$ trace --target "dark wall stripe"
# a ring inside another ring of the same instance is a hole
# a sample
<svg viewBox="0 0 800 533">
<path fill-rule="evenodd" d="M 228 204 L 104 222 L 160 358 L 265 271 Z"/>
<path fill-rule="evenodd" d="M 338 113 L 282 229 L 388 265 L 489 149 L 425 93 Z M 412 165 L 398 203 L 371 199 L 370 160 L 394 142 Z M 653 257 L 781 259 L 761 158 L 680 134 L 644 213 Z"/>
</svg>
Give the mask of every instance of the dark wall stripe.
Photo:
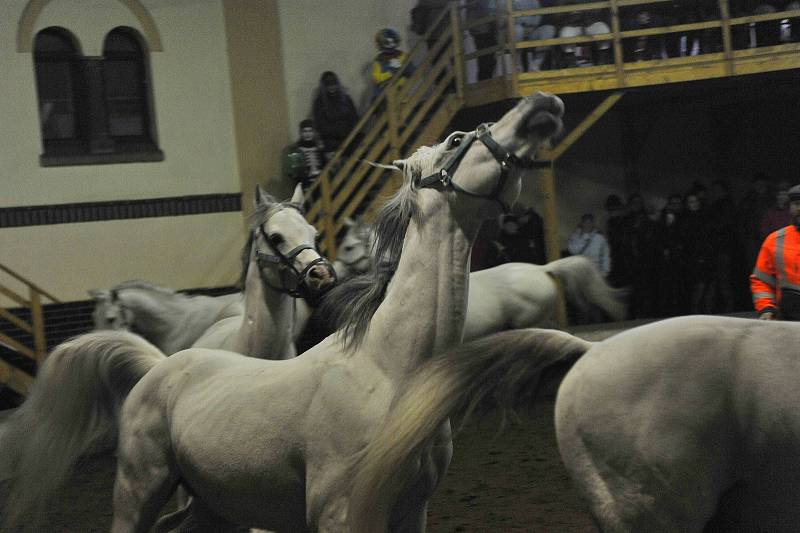
<svg viewBox="0 0 800 533">
<path fill-rule="evenodd" d="M 0 208 L 0 228 L 101 221 L 139 218 L 177 216 L 241 211 L 241 192 L 230 194 L 214 194 L 138 200 L 81 203 Z"/>
</svg>

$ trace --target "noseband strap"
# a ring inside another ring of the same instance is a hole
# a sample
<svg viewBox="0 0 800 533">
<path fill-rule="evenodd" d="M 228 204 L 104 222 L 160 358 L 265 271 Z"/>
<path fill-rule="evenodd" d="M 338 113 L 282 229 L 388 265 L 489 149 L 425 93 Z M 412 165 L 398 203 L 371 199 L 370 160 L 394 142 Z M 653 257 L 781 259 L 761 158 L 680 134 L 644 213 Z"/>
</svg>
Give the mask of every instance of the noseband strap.
<svg viewBox="0 0 800 533">
<path fill-rule="evenodd" d="M 277 287 L 271 284 L 267 279 L 262 276 L 262 281 L 268 286 L 274 290 L 287 294 L 294 297 L 305 297 L 304 289 L 307 277 L 311 269 L 317 265 L 322 264 L 330 266 L 328 260 L 319 255 L 301 270 L 297 269 L 293 263 L 296 258 L 303 250 L 311 250 L 319 254 L 315 247 L 309 244 L 302 244 L 294 248 L 285 254 L 281 253 L 279 249 L 271 243 L 264 230 L 263 225 L 259 225 L 259 230 L 265 242 L 272 249 L 273 255 L 261 250 L 256 249 L 256 260 L 260 269 L 269 266 L 276 266 L 280 269 L 287 270 L 291 272 L 295 280 L 295 287 Z M 330 271 L 335 273 L 331 267 Z"/>
<path fill-rule="evenodd" d="M 485 123 L 478 126 L 476 130 L 463 140 L 458 149 L 438 172 L 420 179 L 417 185 L 419 188 L 430 187 L 440 185 L 445 189 L 449 188 L 455 191 L 469 196 L 491 200 L 499 203 L 504 212 L 509 211 L 509 206 L 505 205 L 499 198 L 504 189 L 508 175 L 513 168 L 527 168 L 532 166 L 532 161 L 523 161 L 498 144 L 493 138 L 489 129 L 491 124 Z M 452 180 L 452 175 L 469 148 L 475 140 L 481 141 L 501 166 L 500 175 L 494 188 L 488 195 L 484 195 L 465 190 Z"/>
</svg>

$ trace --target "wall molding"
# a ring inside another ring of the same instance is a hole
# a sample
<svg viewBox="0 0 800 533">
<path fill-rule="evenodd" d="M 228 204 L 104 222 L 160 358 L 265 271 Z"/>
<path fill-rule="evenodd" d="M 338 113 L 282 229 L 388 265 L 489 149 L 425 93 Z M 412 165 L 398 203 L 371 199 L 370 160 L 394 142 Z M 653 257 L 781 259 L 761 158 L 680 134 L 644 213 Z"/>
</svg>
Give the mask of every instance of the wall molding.
<svg viewBox="0 0 800 533">
<path fill-rule="evenodd" d="M 157 217 L 167 217 L 228 212 L 238 212 L 242 210 L 241 193 L 229 193 L 148 199 L 27 206 L 0 208 L 0 228 L 5 228 L 100 221 Z"/>
<path fill-rule="evenodd" d="M 43 10 L 52 0 L 29 0 L 24 9 L 17 26 L 17 53 L 29 53 L 33 51 L 34 29 L 38 18 Z M 162 52 L 163 48 L 161 37 L 154 20 L 147 9 L 141 4 L 140 0 L 117 0 L 131 12 L 141 25 L 141 29 L 148 46 L 148 52 Z"/>
</svg>

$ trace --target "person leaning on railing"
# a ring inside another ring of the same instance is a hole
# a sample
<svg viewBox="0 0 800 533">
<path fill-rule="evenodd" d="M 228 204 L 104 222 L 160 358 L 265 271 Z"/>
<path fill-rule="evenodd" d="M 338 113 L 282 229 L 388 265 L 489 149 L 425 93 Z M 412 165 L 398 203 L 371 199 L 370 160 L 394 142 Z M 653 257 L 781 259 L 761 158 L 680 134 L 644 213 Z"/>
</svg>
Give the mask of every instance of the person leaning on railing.
<svg viewBox="0 0 800 533">
<path fill-rule="evenodd" d="M 496 46 L 498 42 L 498 33 L 495 20 L 467 28 L 473 39 L 476 52 Z M 496 0 L 466 0 L 465 7 L 465 13 L 466 23 L 496 15 Z M 497 62 L 495 52 L 477 57 L 478 67 L 477 81 L 489 79 L 493 77 Z"/>
</svg>

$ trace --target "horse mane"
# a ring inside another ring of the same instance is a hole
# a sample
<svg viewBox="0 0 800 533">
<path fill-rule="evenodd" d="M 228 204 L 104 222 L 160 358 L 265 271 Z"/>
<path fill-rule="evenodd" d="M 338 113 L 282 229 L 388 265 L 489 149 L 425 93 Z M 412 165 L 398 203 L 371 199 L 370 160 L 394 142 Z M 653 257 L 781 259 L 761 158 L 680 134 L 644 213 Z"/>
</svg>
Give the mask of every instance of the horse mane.
<svg viewBox="0 0 800 533">
<path fill-rule="evenodd" d="M 255 237 L 253 230 L 259 226 L 265 223 L 276 213 L 286 208 L 292 208 L 304 215 L 304 210 L 301 204 L 293 202 L 280 202 L 270 195 L 265 195 L 265 201 L 257 203 L 253 212 L 248 218 L 250 225 L 250 229 L 248 238 L 241 252 L 241 267 L 240 276 L 237 285 L 238 289 L 244 289 L 245 285 L 246 276 L 250 260 L 250 253 Z"/>
<path fill-rule="evenodd" d="M 177 290 L 159 286 L 143 280 L 126 280 L 114 286 L 109 290 L 114 291 L 118 291 L 126 289 L 141 289 L 168 295 L 177 295 Z"/>
<path fill-rule="evenodd" d="M 387 287 L 395 272 L 401 256 L 405 236 L 410 220 L 420 217 L 415 185 L 422 175 L 431 171 L 438 158 L 439 151 L 434 147 L 422 146 L 403 164 L 404 186 L 379 210 L 374 224 L 373 263 L 368 273 L 357 276 L 338 284 L 325 295 L 319 307 L 320 315 L 329 317 L 334 330 L 340 331 L 345 350 L 356 349 L 364 339 L 373 316 L 384 299 Z"/>
</svg>

